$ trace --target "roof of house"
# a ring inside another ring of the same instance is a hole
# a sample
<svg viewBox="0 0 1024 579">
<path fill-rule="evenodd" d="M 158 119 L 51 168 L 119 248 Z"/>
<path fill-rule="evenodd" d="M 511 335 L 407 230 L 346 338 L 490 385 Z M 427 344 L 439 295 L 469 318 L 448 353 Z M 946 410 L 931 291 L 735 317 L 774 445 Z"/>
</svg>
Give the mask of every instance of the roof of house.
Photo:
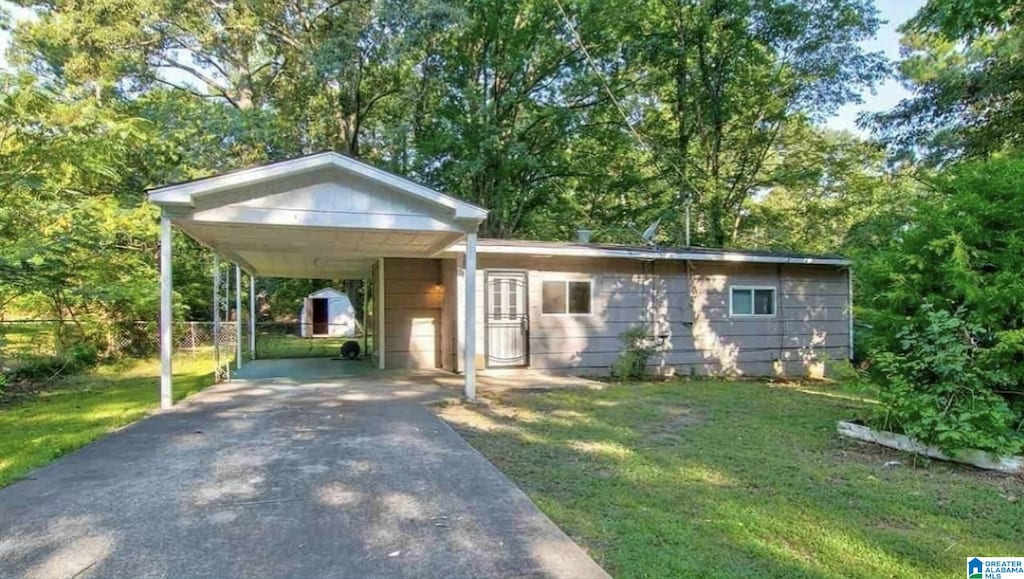
<svg viewBox="0 0 1024 579">
<path fill-rule="evenodd" d="M 234 170 L 203 178 L 147 189 L 149 199 L 159 205 L 194 205 L 195 198 L 237 187 L 250 186 L 297 173 L 332 167 L 393 188 L 406 194 L 449 208 L 454 211 L 456 217 L 482 221 L 487 215 L 487 210 L 477 205 L 446 194 L 350 157 L 334 152 L 327 151 Z"/>
<path fill-rule="evenodd" d="M 654 260 L 677 260 L 796 264 L 850 266 L 850 261 L 839 256 L 757 250 L 723 249 L 699 247 L 653 247 L 604 244 L 481 238 L 478 242 L 478 253 L 563 256 L 578 257 L 611 257 Z M 463 243 L 452 246 L 451 251 L 462 252 L 466 249 Z"/>
</svg>

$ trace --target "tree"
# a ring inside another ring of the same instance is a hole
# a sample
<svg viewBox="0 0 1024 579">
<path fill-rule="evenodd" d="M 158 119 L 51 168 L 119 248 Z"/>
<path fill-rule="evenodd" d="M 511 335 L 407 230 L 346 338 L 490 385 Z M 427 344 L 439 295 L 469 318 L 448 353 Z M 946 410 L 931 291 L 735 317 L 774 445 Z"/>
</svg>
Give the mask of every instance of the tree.
<svg viewBox="0 0 1024 579">
<path fill-rule="evenodd" d="M 500 238 L 522 233 L 530 215 L 548 206 L 559 194 L 559 181 L 573 175 L 565 156 L 575 131 L 580 130 L 580 110 L 594 105 L 592 84 L 579 82 L 584 57 L 563 39 L 566 34 L 565 25 L 555 5 L 548 1 L 505 2 L 494 0 L 475 0 L 464 5 L 462 15 L 445 30 L 422 64 L 439 76 L 434 110 L 417 112 L 422 116 L 415 119 L 419 171 L 426 179 L 459 196 L 488 207 L 490 213 L 483 232 Z"/>
<path fill-rule="evenodd" d="M 1014 156 L 956 165 L 926 181 L 932 195 L 917 203 L 883 235 L 876 237 L 873 247 L 862 247 L 857 260 L 857 279 L 862 291 L 860 317 L 872 327 L 866 338 L 886 397 L 885 412 L 923 440 L 955 449 L 973 446 L 1001 452 L 1019 452 L 1024 421 L 1024 286 L 1024 228 L 1019 216 L 1024 213 L 1024 157 Z"/>
<path fill-rule="evenodd" d="M 147 290 L 155 276 L 154 249 L 155 222 L 149 207 L 123 207 L 118 193 L 121 175 L 128 173 L 124 160 L 151 135 L 149 125 L 138 119 L 116 115 L 89 99 L 68 104 L 29 75 L 0 77 L 0 116 L 4 128 L 0 135 L 0 267 L 3 274 L 1 305 L 34 305 L 47 317 L 81 320 L 84 316 L 119 319 L 153 313 L 156 299 Z"/>
<path fill-rule="evenodd" d="M 638 0 L 634 5 L 614 7 L 627 17 L 620 20 L 629 30 L 626 56 L 637 69 L 637 89 L 628 103 L 640 118 L 641 133 L 649 136 L 664 178 L 679 195 L 667 209 L 677 209 L 688 199 L 698 208 L 696 222 L 700 242 L 718 246 L 736 242 L 745 202 L 770 182 L 770 159 L 789 123 L 822 118 L 841 105 L 858 99 L 858 89 L 874 84 L 884 73 L 884 61 L 879 54 L 866 53 L 858 44 L 876 32 L 879 22 L 872 4 L 865 0 L 833 0 L 810 2 L 743 0 Z"/>
<path fill-rule="evenodd" d="M 1017 3 L 1004 0 L 974 0 L 968 1 L 930 0 L 916 16 L 902 27 L 903 35 L 901 42 L 905 56 L 898 68 L 906 85 L 914 94 L 894 109 L 874 117 L 874 127 L 901 155 L 922 157 L 926 163 L 934 166 L 962 157 L 981 157 L 1024 144 L 1024 53 L 1021 49 L 1024 38 L 1024 13 Z"/>
<path fill-rule="evenodd" d="M 820 129 L 808 124 L 791 123 L 775 147 L 768 164 L 770 186 L 764 188 L 763 193 L 746 201 L 736 240 L 739 246 L 819 253 L 856 253 L 859 238 L 850 234 L 868 224 L 901 212 L 917 195 L 917 187 L 905 167 L 890 167 L 883 147 L 846 133 Z"/>
</svg>

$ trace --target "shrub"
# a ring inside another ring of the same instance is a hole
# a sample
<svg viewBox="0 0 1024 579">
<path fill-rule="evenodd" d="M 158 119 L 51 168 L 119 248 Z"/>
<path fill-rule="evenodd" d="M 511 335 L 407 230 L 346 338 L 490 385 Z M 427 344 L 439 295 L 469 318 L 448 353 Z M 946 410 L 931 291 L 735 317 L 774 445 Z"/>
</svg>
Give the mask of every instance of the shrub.
<svg viewBox="0 0 1024 579">
<path fill-rule="evenodd" d="M 7 372 L 6 379 L 10 381 L 45 382 L 58 376 L 73 374 L 95 365 L 99 360 L 97 349 L 92 345 L 80 344 L 70 347 L 62 356 L 39 356 L 25 359 L 18 365 Z"/>
<path fill-rule="evenodd" d="M 618 360 L 614 365 L 612 369 L 613 376 L 622 379 L 641 379 L 647 376 L 647 365 L 655 350 L 650 334 L 647 328 L 643 326 L 634 326 L 622 332 L 619 336 L 623 348 Z"/>
<path fill-rule="evenodd" d="M 1016 429 L 1022 418 L 998 392 L 1013 382 L 1010 374 L 993 361 L 992 351 L 984 345 L 992 340 L 984 329 L 968 323 L 955 314 L 924 304 L 919 317 L 909 320 L 904 328 L 897 332 L 898 349 L 877 352 L 874 357 L 882 383 L 879 395 L 883 406 L 877 418 L 882 428 L 904 433 L 953 454 L 958 450 L 976 448 L 1002 454 L 1014 454 L 1022 449 L 1022 437 Z"/>
<path fill-rule="evenodd" d="M 8 376 L 11 381 L 19 381 L 40 382 L 45 381 L 56 375 L 62 373 L 68 362 L 65 358 L 56 356 L 38 356 L 23 359 L 14 367 L 8 372 Z"/>
<path fill-rule="evenodd" d="M 974 447 L 1003 452 L 1018 447 L 1024 423 L 1024 232 L 1024 155 L 1010 155 L 952 166 L 929 180 L 929 192 L 908 211 L 857 233 L 855 277 L 859 317 L 872 327 L 860 335 L 884 394 L 881 421 L 949 451 Z"/>
</svg>

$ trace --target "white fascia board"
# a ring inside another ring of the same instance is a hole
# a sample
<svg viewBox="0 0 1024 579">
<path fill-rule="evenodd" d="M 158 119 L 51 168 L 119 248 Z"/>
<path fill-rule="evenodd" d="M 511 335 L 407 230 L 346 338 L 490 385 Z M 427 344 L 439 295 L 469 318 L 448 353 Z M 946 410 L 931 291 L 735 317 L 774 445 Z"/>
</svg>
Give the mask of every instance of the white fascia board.
<svg viewBox="0 0 1024 579">
<path fill-rule="evenodd" d="M 330 166 L 394 188 L 406 193 L 452 210 L 455 218 L 481 222 L 489 213 L 484 209 L 358 161 L 333 152 L 328 152 L 276 163 L 262 167 L 240 170 L 187 183 L 157 188 L 149 191 L 149 199 L 159 205 L 181 205 L 194 206 L 193 198 L 239 187 L 254 185 L 285 176 Z"/>
<path fill-rule="evenodd" d="M 333 297 L 347 297 L 344 293 L 329 287 L 327 288 L 323 288 L 319 290 L 308 295 L 307 297 L 314 298 L 322 298 L 326 296 Z"/>
<path fill-rule="evenodd" d="M 252 207 L 235 207 L 229 206 L 193 213 L 190 220 L 199 223 L 208 224 L 303 227 L 343 228 L 347 229 L 421 231 L 426 232 L 462 232 L 450 222 L 431 216 L 404 214 L 357 213 L 351 212 L 256 208 Z"/>
<path fill-rule="evenodd" d="M 203 196 L 238 187 L 254 185 L 287 175 L 315 169 L 330 164 L 329 153 L 324 153 L 282 162 L 266 166 L 240 170 L 176 185 L 171 185 L 150 190 L 149 195 L 150 200 L 159 205 L 170 204 L 182 204 L 193 205 L 193 197 Z"/>
<path fill-rule="evenodd" d="M 477 249 L 477 253 L 515 255 L 524 255 L 542 257 L 552 256 L 565 257 L 590 257 L 627 258 L 645 260 L 707 261 L 749 263 L 771 263 L 846 266 L 852 264 L 849 260 L 838 258 L 827 258 L 753 255 L 731 252 L 709 253 L 665 251 L 660 252 L 644 251 L 635 251 L 624 249 L 565 247 L 549 247 L 545 248 L 509 245 L 480 245 Z M 447 252 L 455 254 L 465 253 L 465 244 L 459 243 L 449 247 Z"/>
</svg>

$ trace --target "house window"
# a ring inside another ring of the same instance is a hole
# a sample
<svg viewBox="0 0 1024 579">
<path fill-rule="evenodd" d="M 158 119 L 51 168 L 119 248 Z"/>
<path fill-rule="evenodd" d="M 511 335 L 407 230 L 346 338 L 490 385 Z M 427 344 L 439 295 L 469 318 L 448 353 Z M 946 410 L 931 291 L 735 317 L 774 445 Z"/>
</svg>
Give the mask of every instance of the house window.
<svg viewBox="0 0 1024 579">
<path fill-rule="evenodd" d="M 774 316 L 776 309 L 776 291 L 774 287 L 761 287 L 731 286 L 730 291 L 730 316 Z"/>
<path fill-rule="evenodd" d="M 587 281 L 543 281 L 542 286 L 542 314 L 591 314 L 591 283 Z"/>
</svg>

